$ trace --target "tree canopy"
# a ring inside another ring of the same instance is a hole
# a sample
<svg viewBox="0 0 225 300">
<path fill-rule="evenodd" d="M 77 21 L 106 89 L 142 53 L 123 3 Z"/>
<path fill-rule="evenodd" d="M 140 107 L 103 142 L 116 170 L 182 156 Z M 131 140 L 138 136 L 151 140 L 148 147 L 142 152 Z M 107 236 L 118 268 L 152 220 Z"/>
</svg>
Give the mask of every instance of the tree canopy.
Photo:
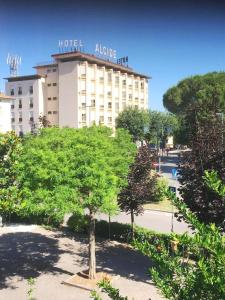
<svg viewBox="0 0 225 300">
<path fill-rule="evenodd" d="M 225 72 L 214 72 L 212 73 L 208 73 L 204 75 L 198 75 L 187 78 L 181 81 L 175 86 L 167 90 L 167 91 L 163 96 L 163 103 L 166 108 L 172 113 L 179 114 L 185 114 L 187 110 L 197 103 L 199 105 L 204 105 L 206 101 L 210 101 L 212 96 L 213 91 L 216 91 L 219 97 L 217 97 L 218 103 L 218 108 L 224 109 L 225 105 Z"/>
<path fill-rule="evenodd" d="M 141 141 L 143 140 L 145 135 L 145 131 L 148 125 L 148 119 L 149 121 L 148 112 L 146 111 L 131 107 L 129 107 L 120 113 L 116 120 L 116 128 L 122 128 L 127 129 L 133 138 L 133 141 Z"/>
<path fill-rule="evenodd" d="M 68 128 L 46 128 L 41 130 L 37 136 L 29 136 L 25 137 L 23 151 L 20 160 L 19 169 L 20 173 L 19 180 L 21 184 L 23 192 L 25 208 L 31 212 L 52 214 L 62 216 L 67 212 L 71 212 L 87 208 L 89 212 L 90 227 L 89 236 L 89 274 L 90 278 L 95 277 L 96 268 L 95 257 L 95 214 L 99 211 L 108 211 L 112 209 L 111 201 L 115 199 L 119 191 L 126 183 L 129 166 L 133 161 L 136 150 L 136 146 L 132 143 L 130 135 L 125 131 L 121 129 L 116 131 L 116 136 L 112 138 L 112 132 L 109 128 L 94 126 L 89 128 L 76 129 Z"/>
<path fill-rule="evenodd" d="M 14 212 L 20 207 L 19 192 L 18 185 L 16 167 L 17 169 L 18 160 L 22 149 L 21 142 L 20 138 L 16 136 L 14 132 L 10 132 L 8 133 L 0 135 L 0 214 L 5 215 L 3 216 L 9 215 Z"/>
</svg>

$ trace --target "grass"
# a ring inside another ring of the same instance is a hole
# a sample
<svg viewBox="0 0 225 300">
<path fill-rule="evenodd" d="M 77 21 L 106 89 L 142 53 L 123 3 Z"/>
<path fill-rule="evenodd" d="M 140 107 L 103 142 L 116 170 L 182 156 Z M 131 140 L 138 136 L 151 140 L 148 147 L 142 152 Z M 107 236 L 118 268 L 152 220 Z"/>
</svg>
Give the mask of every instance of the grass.
<svg viewBox="0 0 225 300">
<path fill-rule="evenodd" d="M 156 203 L 152 203 L 146 204 L 144 205 L 144 209 L 150 209 L 154 210 L 165 211 L 172 212 L 172 210 L 176 211 L 176 209 L 173 205 L 173 210 L 172 207 L 171 201 L 170 201 L 167 199 L 164 200 Z"/>
</svg>

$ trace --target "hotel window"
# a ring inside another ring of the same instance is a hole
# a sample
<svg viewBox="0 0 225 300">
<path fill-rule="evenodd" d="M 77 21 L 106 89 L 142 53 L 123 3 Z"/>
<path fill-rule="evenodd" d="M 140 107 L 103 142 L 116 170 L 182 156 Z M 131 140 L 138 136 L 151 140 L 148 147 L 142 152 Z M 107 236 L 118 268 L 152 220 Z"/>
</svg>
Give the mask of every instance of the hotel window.
<svg viewBox="0 0 225 300">
<path fill-rule="evenodd" d="M 115 79 L 115 84 L 118 85 L 119 85 L 119 76 L 116 76 Z"/>
<path fill-rule="evenodd" d="M 30 86 L 29 89 L 29 93 L 32 94 L 33 94 L 33 86 Z"/>
<path fill-rule="evenodd" d="M 104 116 L 100 116 L 99 118 L 99 122 L 102 123 L 104 123 Z"/>
<path fill-rule="evenodd" d="M 34 121 L 33 112 L 34 111 L 30 111 L 29 114 L 29 119 L 32 123 Z"/>
<path fill-rule="evenodd" d="M 48 100 L 51 100 L 51 97 L 48 97 Z"/>
<path fill-rule="evenodd" d="M 110 91 L 109 90 L 107 94 L 109 98 L 110 97 L 112 96 L 112 92 Z"/>
<path fill-rule="evenodd" d="M 50 111 L 48 111 L 48 115 L 51 115 L 53 113 Z"/>
<path fill-rule="evenodd" d="M 57 86 L 57 83 L 53 83 L 53 86 Z"/>
<path fill-rule="evenodd" d="M 22 99 L 19 99 L 19 108 L 22 108 Z"/>
<path fill-rule="evenodd" d="M 104 77 L 99 77 L 99 81 L 102 82 L 104 81 Z"/>
<path fill-rule="evenodd" d="M 138 89 L 139 86 L 138 81 L 135 81 L 135 89 Z"/>
<path fill-rule="evenodd" d="M 23 126 L 21 125 L 19 125 L 19 136 L 22 137 L 23 135 Z"/>
<path fill-rule="evenodd" d="M 50 87 L 51 85 L 51 83 L 48 83 L 47 86 Z"/>
<path fill-rule="evenodd" d="M 12 100 L 11 103 L 11 109 L 14 109 L 15 107 L 15 100 Z"/>
<path fill-rule="evenodd" d="M 22 95 L 22 87 L 18 87 L 18 95 Z"/>
<path fill-rule="evenodd" d="M 125 86 L 126 84 L 126 80 L 122 80 L 122 85 Z"/>
<path fill-rule="evenodd" d="M 129 94 L 129 100 L 132 100 L 132 94 Z"/>
<path fill-rule="evenodd" d="M 19 111 L 19 122 L 22 122 L 22 111 Z"/>
<path fill-rule="evenodd" d="M 115 105 L 115 111 L 118 112 L 119 110 L 119 102 L 116 102 Z"/>
<path fill-rule="evenodd" d="M 91 102 L 91 107 L 95 107 L 95 99 L 92 99 Z"/>
<path fill-rule="evenodd" d="M 83 109 L 84 108 L 86 107 L 86 103 L 82 103 L 81 105 Z"/>
<path fill-rule="evenodd" d="M 112 117 L 108 117 L 108 123 L 112 123 Z"/>
<path fill-rule="evenodd" d="M 53 111 L 53 114 L 57 114 L 59 112 L 57 111 Z"/>
<path fill-rule="evenodd" d="M 104 109 L 104 105 L 100 105 L 100 109 Z"/>
<path fill-rule="evenodd" d="M 30 98 L 29 100 L 29 104 L 30 108 L 33 108 L 33 98 Z"/>
<path fill-rule="evenodd" d="M 144 89 L 144 82 L 141 82 L 141 89 Z"/>
<path fill-rule="evenodd" d="M 112 73 L 110 71 L 108 74 L 108 83 L 111 83 L 112 81 Z"/>
<path fill-rule="evenodd" d="M 14 89 L 11 89 L 10 91 L 10 95 L 14 95 Z"/>
<path fill-rule="evenodd" d="M 125 99 L 126 99 L 126 92 L 124 90 L 122 93 L 122 98 Z"/>
<path fill-rule="evenodd" d="M 122 106 L 123 111 L 126 107 L 126 102 L 123 102 L 122 105 Z"/>
<path fill-rule="evenodd" d="M 47 73 L 50 73 L 51 71 L 51 69 L 47 69 Z"/>
<path fill-rule="evenodd" d="M 82 114 L 82 122 L 86 122 L 86 114 Z"/>
<path fill-rule="evenodd" d="M 56 72 L 58 70 L 54 68 L 52 71 L 52 72 Z"/>
<path fill-rule="evenodd" d="M 53 97 L 53 100 L 57 100 L 57 97 Z"/>
<path fill-rule="evenodd" d="M 135 101 L 137 102 L 138 101 L 138 97 L 135 97 Z"/>
<path fill-rule="evenodd" d="M 11 112 L 11 122 L 15 122 L 15 113 L 13 112 Z"/>
<path fill-rule="evenodd" d="M 108 102 L 108 109 L 112 109 L 112 102 Z"/>
</svg>

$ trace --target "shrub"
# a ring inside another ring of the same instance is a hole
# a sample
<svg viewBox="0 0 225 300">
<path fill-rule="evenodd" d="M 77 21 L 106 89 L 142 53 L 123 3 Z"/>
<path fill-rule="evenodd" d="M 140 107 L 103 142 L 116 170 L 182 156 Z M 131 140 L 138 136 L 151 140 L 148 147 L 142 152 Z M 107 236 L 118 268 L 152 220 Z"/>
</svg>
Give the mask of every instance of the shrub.
<svg viewBox="0 0 225 300">
<path fill-rule="evenodd" d="M 87 234 L 88 232 L 89 224 L 88 220 L 88 216 L 77 213 L 78 214 L 73 214 L 69 219 L 67 223 L 68 227 L 73 231 L 77 233 Z"/>
</svg>

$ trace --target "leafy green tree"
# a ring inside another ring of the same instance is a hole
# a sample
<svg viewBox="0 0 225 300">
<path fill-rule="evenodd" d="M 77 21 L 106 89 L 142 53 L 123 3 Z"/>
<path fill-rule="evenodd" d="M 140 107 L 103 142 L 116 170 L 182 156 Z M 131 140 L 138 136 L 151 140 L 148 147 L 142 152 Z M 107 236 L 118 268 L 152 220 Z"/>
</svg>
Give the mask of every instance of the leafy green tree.
<svg viewBox="0 0 225 300">
<path fill-rule="evenodd" d="M 148 125 L 148 115 L 147 111 L 138 109 L 136 108 L 129 107 L 120 113 L 116 120 L 116 128 L 122 128 L 127 129 L 130 134 L 132 135 L 133 139 L 133 141 L 143 141 L 145 135 L 145 131 Z"/>
<path fill-rule="evenodd" d="M 25 139 L 24 151 L 20 161 L 20 180 L 23 187 L 24 201 L 28 210 L 38 213 L 41 211 L 50 215 L 56 213 L 61 216 L 68 212 L 72 212 L 81 209 L 88 209 L 89 213 L 89 277 L 94 279 L 96 271 L 95 244 L 95 216 L 98 211 L 104 211 L 109 208 L 108 204 L 111 199 L 115 199 L 117 194 L 122 186 L 126 183 L 126 178 L 129 166 L 133 159 L 136 149 L 135 145 L 131 142 L 130 135 L 123 130 L 118 130 L 113 139 L 111 129 L 104 127 L 94 127 L 88 128 L 77 129 L 67 128 L 46 128 L 40 131 L 39 136 L 30 136 Z"/>
<path fill-rule="evenodd" d="M 175 86 L 169 89 L 163 96 L 163 103 L 166 108 L 172 113 L 179 114 L 183 114 L 194 105 L 198 103 L 202 105 L 210 99 L 211 94 L 209 98 L 207 89 L 217 89 L 217 93 L 219 90 L 220 96 L 220 108 L 224 108 L 225 100 L 224 88 L 225 86 L 225 72 L 214 72 L 212 73 L 208 73 L 204 75 L 198 75 L 187 78 L 181 81 Z"/>
<path fill-rule="evenodd" d="M 176 142 L 189 145 L 191 141 L 191 137 L 197 121 L 195 116 L 198 115 L 198 119 L 202 117 L 207 117 L 210 124 L 211 118 L 211 111 L 218 113 L 225 113 L 225 72 L 213 72 L 215 73 L 210 73 L 200 76 L 194 76 L 183 80 L 178 83 L 177 86 L 171 88 L 164 94 L 163 99 L 164 106 L 172 113 L 176 114 L 178 116 L 179 124 L 176 134 Z"/>
<path fill-rule="evenodd" d="M 18 161 L 22 148 L 21 142 L 20 138 L 16 136 L 14 132 L 10 132 L 8 133 L 0 135 L 0 214 L 4 216 L 9 215 L 14 212 L 18 209 L 20 205 L 18 183 L 16 173 L 17 175 L 16 169 Z"/>
<path fill-rule="evenodd" d="M 118 202 L 121 210 L 131 215 L 132 239 L 134 236 L 134 215 L 138 215 L 143 213 L 143 204 L 152 201 L 155 185 L 156 187 L 157 176 L 155 172 L 153 172 L 153 163 L 155 160 L 155 154 L 150 151 L 147 146 L 143 146 L 138 149 L 135 161 L 131 166 L 128 176 L 128 185 L 123 188 L 119 194 L 118 198 Z"/>
<path fill-rule="evenodd" d="M 157 247 L 146 242 L 136 240 L 134 244 L 142 253 L 148 256 L 155 261 L 155 266 L 150 271 L 154 282 L 159 287 L 166 298 L 173 300 L 201 300 L 205 299 L 210 300 L 219 299 L 223 299 L 225 294 L 225 274 L 224 270 L 225 258 L 225 254 L 224 250 L 225 244 L 225 237 L 214 224 L 204 225 L 196 217 L 179 198 L 176 198 L 175 194 L 168 192 L 167 195 L 173 202 L 183 216 L 187 223 L 193 227 L 195 232 L 193 236 L 187 234 L 179 235 L 171 234 L 171 245 L 165 245 L 162 243 Z M 218 192 L 218 186 L 220 193 L 224 194 L 224 185 L 214 172 L 212 175 L 206 173 L 205 177 L 205 182 L 214 192 Z"/>
<path fill-rule="evenodd" d="M 178 121 L 175 115 L 171 114 L 172 113 L 165 112 L 153 111 L 149 110 L 149 119 L 148 130 L 145 135 L 145 136 L 149 143 L 153 143 L 157 145 L 157 147 L 158 147 L 160 143 L 164 149 L 167 142 L 169 136 L 173 136 L 175 131 L 178 129 Z"/>
</svg>

